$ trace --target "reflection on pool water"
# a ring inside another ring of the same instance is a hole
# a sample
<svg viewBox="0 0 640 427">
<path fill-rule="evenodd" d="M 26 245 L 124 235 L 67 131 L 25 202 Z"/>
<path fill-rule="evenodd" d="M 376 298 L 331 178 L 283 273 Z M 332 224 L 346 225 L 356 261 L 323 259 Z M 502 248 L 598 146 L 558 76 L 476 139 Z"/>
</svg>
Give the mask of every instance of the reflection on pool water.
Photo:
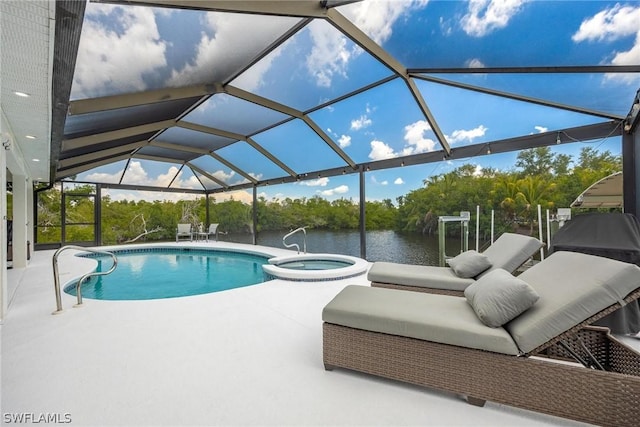
<svg viewBox="0 0 640 427">
<path fill-rule="evenodd" d="M 242 252 L 183 248 L 146 248 L 113 251 L 118 258 L 118 266 L 114 272 L 105 276 L 93 277 L 83 284 L 81 292 L 84 298 L 107 300 L 140 300 L 169 298 L 210 293 L 251 285 L 264 282 L 262 266 L 268 262 L 268 256 Z M 111 258 L 92 255 L 82 255 L 98 260 L 98 271 L 110 269 L 112 263 Z M 76 295 L 75 282 L 65 287 L 65 293 Z"/>
</svg>

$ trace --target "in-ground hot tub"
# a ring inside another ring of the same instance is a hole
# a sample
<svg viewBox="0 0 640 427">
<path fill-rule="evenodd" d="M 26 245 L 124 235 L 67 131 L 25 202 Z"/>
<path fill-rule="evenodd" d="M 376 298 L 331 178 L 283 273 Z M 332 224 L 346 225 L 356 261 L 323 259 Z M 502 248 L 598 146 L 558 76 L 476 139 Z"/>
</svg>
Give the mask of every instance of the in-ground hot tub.
<svg viewBox="0 0 640 427">
<path fill-rule="evenodd" d="M 331 254 L 297 254 L 299 255 L 277 257 L 268 259 L 269 263 L 262 266 L 266 280 L 279 279 L 293 281 L 318 281 L 339 280 L 357 276 L 365 273 L 369 266 L 368 262 L 360 258 L 345 255 Z"/>
</svg>

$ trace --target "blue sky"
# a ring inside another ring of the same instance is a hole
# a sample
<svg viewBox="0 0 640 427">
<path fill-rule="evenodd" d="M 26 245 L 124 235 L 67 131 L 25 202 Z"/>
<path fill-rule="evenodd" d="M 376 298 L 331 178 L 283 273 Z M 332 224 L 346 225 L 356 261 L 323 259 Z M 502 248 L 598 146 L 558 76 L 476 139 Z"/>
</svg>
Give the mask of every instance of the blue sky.
<svg viewBox="0 0 640 427">
<path fill-rule="evenodd" d="M 337 9 L 407 68 L 581 65 L 640 65 L 640 2 L 484 0 L 464 1 L 360 1 Z M 296 18 L 267 17 L 88 3 L 71 99 L 138 92 L 162 87 L 226 81 L 246 62 L 298 22 Z M 323 20 L 314 21 L 229 84 L 302 111 L 391 75 L 388 69 Z M 353 160 L 359 163 L 436 150 L 442 148 L 402 79 L 397 79 L 312 113 L 308 116 Z M 418 88 L 452 148 L 465 145 L 601 122 L 602 118 L 502 98 L 415 79 Z M 217 94 L 186 116 L 183 120 L 250 136 L 297 173 L 344 166 L 344 161 L 299 119 L 261 133 L 255 131 L 287 117 L 229 95 Z M 640 75 L 572 74 L 549 75 L 441 74 L 434 77 L 624 116 L 640 84 Z M 368 199 L 393 199 L 421 186 L 424 179 L 467 163 L 506 170 L 513 168 L 517 153 L 493 155 L 480 154 L 474 158 L 366 173 L 366 190 Z M 358 175 L 348 175 L 259 188 L 258 193 L 269 199 L 320 195 L 332 200 L 341 197 L 358 199 Z M 193 171 L 179 164 L 132 159 L 122 183 L 190 188 L 202 188 Z M 244 141 L 223 147 L 215 153 L 257 179 L 281 177 L 287 174 Z M 247 178 L 207 155 L 192 164 L 230 185 L 245 182 Z M 230 142 L 176 128 L 159 135 L 157 141 L 175 143 L 187 139 L 196 144 L 222 144 Z M 620 155 L 620 137 L 555 146 L 553 150 L 575 156 L 585 144 Z M 122 161 L 80 174 L 78 179 L 118 182 L 127 162 Z M 138 198 L 141 194 L 111 191 L 113 198 Z M 250 192 L 234 193 L 234 199 L 249 200 Z M 207 189 L 218 185 L 201 176 Z"/>
</svg>

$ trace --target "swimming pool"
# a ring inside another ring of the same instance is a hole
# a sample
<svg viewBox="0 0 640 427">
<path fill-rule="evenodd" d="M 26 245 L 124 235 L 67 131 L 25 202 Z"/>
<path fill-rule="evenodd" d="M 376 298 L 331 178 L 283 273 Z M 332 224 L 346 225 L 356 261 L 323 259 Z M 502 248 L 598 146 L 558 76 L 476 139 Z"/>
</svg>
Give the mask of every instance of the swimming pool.
<svg viewBox="0 0 640 427">
<path fill-rule="evenodd" d="M 249 253 L 232 251 L 183 248 L 145 248 L 117 250 L 112 251 L 118 258 L 118 266 L 114 272 L 105 276 L 93 277 L 83 284 L 81 290 L 83 298 L 106 300 L 141 300 L 170 298 L 211 293 L 265 282 L 262 265 L 268 263 L 268 256 Z M 99 272 L 112 266 L 111 258 L 88 254 L 81 256 L 97 259 Z M 76 281 L 65 286 L 64 292 L 76 296 Z"/>
</svg>

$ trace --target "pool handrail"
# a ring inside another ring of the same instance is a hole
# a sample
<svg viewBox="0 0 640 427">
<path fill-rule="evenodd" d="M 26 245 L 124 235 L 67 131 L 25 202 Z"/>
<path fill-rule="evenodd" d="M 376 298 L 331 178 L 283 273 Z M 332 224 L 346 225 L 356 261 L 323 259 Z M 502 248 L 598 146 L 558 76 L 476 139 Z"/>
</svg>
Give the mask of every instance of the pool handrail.
<svg viewBox="0 0 640 427">
<path fill-rule="evenodd" d="M 306 228 L 309 226 L 305 226 L 296 229 L 285 235 L 282 240 L 283 244 L 286 248 L 290 248 L 294 247 L 297 248 L 297 252 L 299 255 L 300 251 L 300 246 L 296 243 L 288 244 L 286 243 L 286 239 L 294 234 L 298 233 L 298 232 L 302 231 L 304 235 L 303 240 L 303 247 L 305 255 L 307 253 L 306 242 Z"/>
<path fill-rule="evenodd" d="M 60 253 L 68 249 L 72 249 L 89 252 L 97 254 L 108 255 L 112 257 L 113 263 L 112 267 L 108 271 L 104 272 L 93 271 L 82 276 L 78 281 L 76 285 L 77 304 L 73 307 L 82 307 L 81 283 L 90 277 L 107 275 L 113 272 L 117 266 L 117 258 L 114 253 L 73 245 L 67 245 L 58 249 L 54 254 L 52 258 L 54 281 L 54 286 L 56 297 L 56 310 L 51 314 L 59 314 L 63 311 L 61 297 L 60 283 L 58 265 L 58 257 Z"/>
</svg>

